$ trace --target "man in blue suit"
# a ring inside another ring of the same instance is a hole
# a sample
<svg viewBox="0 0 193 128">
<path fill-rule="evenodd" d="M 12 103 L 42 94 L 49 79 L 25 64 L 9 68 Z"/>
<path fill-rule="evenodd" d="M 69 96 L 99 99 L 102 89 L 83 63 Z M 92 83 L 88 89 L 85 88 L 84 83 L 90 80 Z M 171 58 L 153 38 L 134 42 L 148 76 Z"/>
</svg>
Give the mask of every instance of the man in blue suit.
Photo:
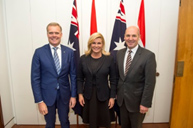
<svg viewBox="0 0 193 128">
<path fill-rule="evenodd" d="M 35 50 L 35 52 L 32 60 L 31 79 L 32 88 L 35 101 L 38 105 L 39 111 L 45 118 L 46 124 L 46 128 L 55 128 L 56 112 L 56 108 L 58 111 L 59 118 L 62 128 L 69 128 L 69 117 L 68 119 L 69 108 L 73 108 L 76 103 L 76 70 L 74 60 L 74 51 L 69 48 L 60 44 L 62 35 L 62 27 L 57 23 L 53 22 L 47 25 L 47 34 L 49 43 Z"/>
</svg>

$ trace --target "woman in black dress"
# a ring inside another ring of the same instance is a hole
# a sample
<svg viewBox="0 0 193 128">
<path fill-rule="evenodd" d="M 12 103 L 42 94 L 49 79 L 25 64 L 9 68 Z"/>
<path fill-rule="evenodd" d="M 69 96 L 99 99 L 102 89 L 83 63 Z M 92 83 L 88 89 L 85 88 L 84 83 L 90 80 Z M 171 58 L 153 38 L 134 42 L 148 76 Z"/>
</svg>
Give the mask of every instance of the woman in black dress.
<svg viewBox="0 0 193 128">
<path fill-rule="evenodd" d="M 79 65 L 78 69 L 77 80 L 77 84 L 80 104 L 83 106 L 83 122 L 90 125 L 88 126 L 91 128 L 105 127 L 109 128 L 112 121 L 115 121 L 115 117 L 113 108 L 114 104 L 114 100 L 116 95 L 116 78 L 115 63 L 112 56 L 110 56 L 110 53 L 105 52 L 105 44 L 104 37 L 99 33 L 95 33 L 90 36 L 90 37 L 88 41 L 88 49 L 85 53 L 85 54 L 81 56 Z"/>
</svg>

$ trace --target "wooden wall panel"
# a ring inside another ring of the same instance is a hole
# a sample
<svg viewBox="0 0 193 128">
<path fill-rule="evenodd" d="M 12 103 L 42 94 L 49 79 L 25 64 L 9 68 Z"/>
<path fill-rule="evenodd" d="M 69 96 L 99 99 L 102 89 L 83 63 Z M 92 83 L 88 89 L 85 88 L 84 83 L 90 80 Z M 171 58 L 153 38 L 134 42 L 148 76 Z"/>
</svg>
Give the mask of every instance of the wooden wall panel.
<svg viewBox="0 0 193 128">
<path fill-rule="evenodd" d="M 171 117 L 171 128 L 193 128 L 193 100 L 193 72 L 192 74 L 193 68 L 193 18 L 193 1 L 191 0 L 181 0 L 181 4 L 179 17 L 178 36 L 177 54 L 176 61 L 176 69 L 177 67 L 177 62 L 179 61 L 183 61 L 184 63 L 184 69 L 183 76 L 181 77 L 175 77 L 174 91 L 173 96 L 172 112 Z"/>
</svg>

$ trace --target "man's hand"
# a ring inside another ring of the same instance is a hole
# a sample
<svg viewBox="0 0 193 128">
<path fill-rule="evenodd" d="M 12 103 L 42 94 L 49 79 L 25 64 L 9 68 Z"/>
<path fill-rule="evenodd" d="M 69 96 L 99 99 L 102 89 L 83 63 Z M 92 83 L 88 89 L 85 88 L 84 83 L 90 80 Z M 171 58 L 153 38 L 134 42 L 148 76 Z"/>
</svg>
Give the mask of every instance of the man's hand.
<svg viewBox="0 0 193 128">
<path fill-rule="evenodd" d="M 85 102 L 84 99 L 83 95 L 81 94 L 79 94 L 79 102 L 82 107 L 84 107 Z"/>
<path fill-rule="evenodd" d="M 148 113 L 148 108 L 144 106 L 140 105 L 140 113 L 145 114 L 147 111 Z"/>
<path fill-rule="evenodd" d="M 44 102 L 40 102 L 39 104 L 38 102 L 38 106 L 39 112 L 43 115 L 44 115 L 48 114 L 48 110 L 46 104 Z"/>
<path fill-rule="evenodd" d="M 71 97 L 70 100 L 69 106 L 70 108 L 74 108 L 74 107 L 76 103 L 76 98 L 75 97 Z"/>
</svg>

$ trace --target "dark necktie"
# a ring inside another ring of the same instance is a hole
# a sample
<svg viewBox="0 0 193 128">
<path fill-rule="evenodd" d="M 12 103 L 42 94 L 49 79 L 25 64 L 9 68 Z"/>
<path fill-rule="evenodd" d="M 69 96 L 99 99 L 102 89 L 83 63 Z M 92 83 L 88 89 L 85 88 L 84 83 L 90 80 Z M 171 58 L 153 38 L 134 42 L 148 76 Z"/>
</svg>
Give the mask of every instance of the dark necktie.
<svg viewBox="0 0 193 128">
<path fill-rule="evenodd" d="M 125 73 L 124 73 L 126 77 L 128 71 L 131 64 L 131 60 L 132 62 L 131 57 L 131 52 L 133 51 L 130 50 L 128 51 L 129 53 L 127 57 L 125 69 Z"/>
</svg>

